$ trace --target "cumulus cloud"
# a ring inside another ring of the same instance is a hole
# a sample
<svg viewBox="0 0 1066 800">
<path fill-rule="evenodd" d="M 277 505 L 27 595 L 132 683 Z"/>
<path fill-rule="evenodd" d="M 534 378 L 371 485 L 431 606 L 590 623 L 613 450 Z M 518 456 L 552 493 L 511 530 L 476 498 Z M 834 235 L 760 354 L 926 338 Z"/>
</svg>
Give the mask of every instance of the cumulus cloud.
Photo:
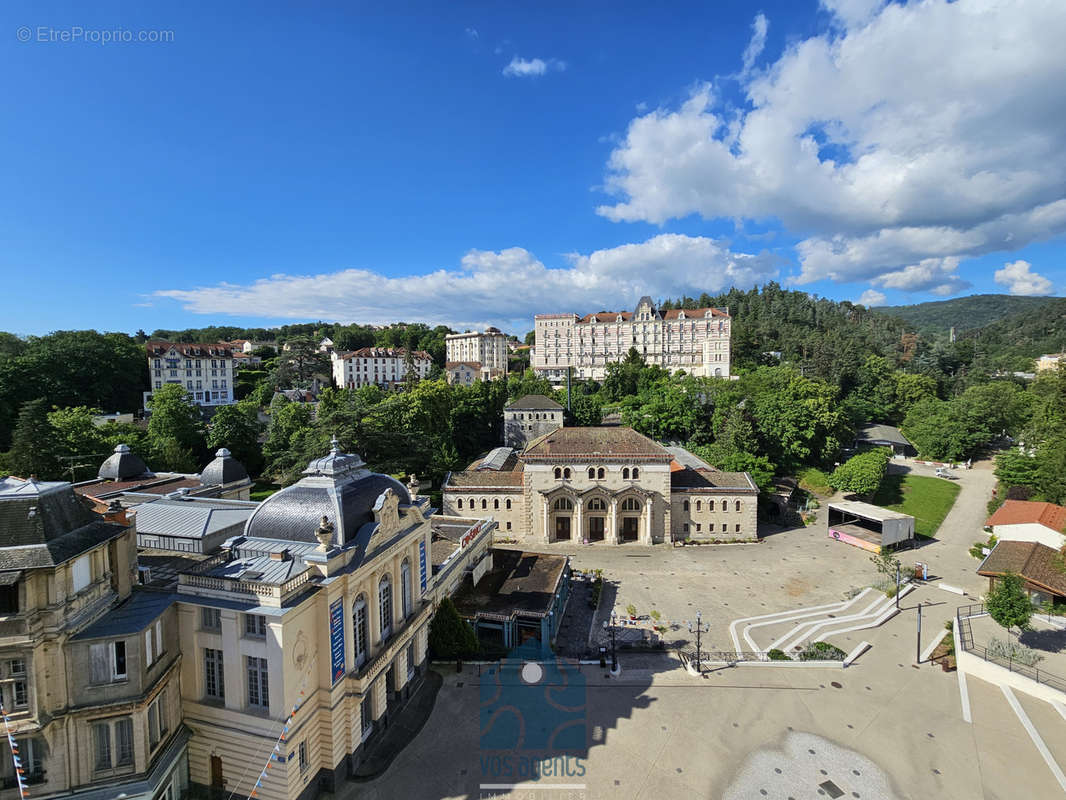
<svg viewBox="0 0 1066 800">
<path fill-rule="evenodd" d="M 371 270 L 351 269 L 319 275 L 274 275 L 243 285 L 224 283 L 209 287 L 161 290 L 154 294 L 178 301 L 187 311 L 208 314 L 227 314 L 275 319 L 326 319 L 381 324 L 403 319 L 413 319 L 460 328 L 492 324 L 518 331 L 530 329 L 534 313 L 630 309 L 643 294 L 664 298 L 725 290 L 731 286 L 748 287 L 777 276 L 779 258 L 769 253 L 749 254 L 732 252 L 724 242 L 706 238 L 664 233 L 643 242 L 566 257 L 565 267 L 550 268 L 520 246 L 499 251 L 472 250 L 463 257 L 459 268 L 393 278 Z"/>
<path fill-rule="evenodd" d="M 864 291 L 856 302 L 861 305 L 868 307 L 874 307 L 884 305 L 887 299 L 885 294 L 873 289 L 868 289 Z"/>
<path fill-rule="evenodd" d="M 1019 260 L 1012 262 L 1006 263 L 1004 267 L 993 274 L 995 282 L 1006 287 L 1011 295 L 1032 296 L 1044 296 L 1053 293 L 1053 285 L 1051 281 L 1038 273 L 1032 272 L 1030 263 L 1023 260 Z"/>
<path fill-rule="evenodd" d="M 1013 248 L 1066 232 L 1066 149 L 1061 147 L 1061 132 L 1066 126 L 1066 94 L 1059 89 L 1066 70 L 1066 18 L 1059 0 L 929 0 L 902 5 L 863 0 L 822 0 L 838 23 L 828 32 L 793 43 L 772 66 L 741 78 L 747 106 L 737 112 L 707 83 L 697 85 L 681 105 L 636 116 L 609 158 L 605 186 L 618 200 L 597 210 L 609 220 L 659 223 L 696 214 L 708 219 L 778 220 L 799 239 L 799 284 L 818 280 L 899 282 L 946 291 L 963 287 L 949 261 Z M 919 277 L 939 272 L 939 283 Z"/>
<path fill-rule="evenodd" d="M 754 19 L 752 26 L 752 36 L 742 56 L 742 73 L 746 75 L 751 72 L 755 61 L 764 49 L 765 45 L 769 22 L 765 14 L 759 13 Z"/>
<path fill-rule="evenodd" d="M 515 56 L 508 65 L 504 67 L 502 74 L 508 77 L 536 77 L 544 75 L 550 71 L 563 72 L 567 66 L 565 62 L 555 58 L 543 59 L 539 58 L 525 59 Z"/>
</svg>

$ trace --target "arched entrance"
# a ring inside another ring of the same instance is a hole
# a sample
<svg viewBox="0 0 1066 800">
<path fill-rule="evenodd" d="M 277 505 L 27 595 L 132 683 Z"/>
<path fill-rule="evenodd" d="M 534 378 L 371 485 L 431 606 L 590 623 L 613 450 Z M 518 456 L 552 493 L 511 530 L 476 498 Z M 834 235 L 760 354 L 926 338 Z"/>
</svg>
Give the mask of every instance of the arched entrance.
<svg viewBox="0 0 1066 800">
<path fill-rule="evenodd" d="M 620 538 L 622 542 L 634 542 L 639 540 L 641 512 L 643 511 L 643 504 L 636 497 L 627 497 L 620 503 L 619 511 Z"/>
<path fill-rule="evenodd" d="M 550 521 L 553 541 L 569 541 L 572 537 L 572 520 L 574 508 L 573 502 L 568 497 L 558 497 L 552 504 L 552 512 Z"/>
<path fill-rule="evenodd" d="M 608 505 L 604 498 L 596 496 L 587 500 L 584 507 L 585 527 L 586 527 L 585 536 L 590 543 L 604 541 L 607 522 Z"/>
</svg>

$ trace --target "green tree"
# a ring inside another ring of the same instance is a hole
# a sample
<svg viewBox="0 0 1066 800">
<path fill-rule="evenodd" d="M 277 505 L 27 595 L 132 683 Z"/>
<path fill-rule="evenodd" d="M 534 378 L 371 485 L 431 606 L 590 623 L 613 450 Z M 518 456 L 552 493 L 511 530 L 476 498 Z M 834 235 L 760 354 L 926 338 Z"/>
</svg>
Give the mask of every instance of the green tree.
<svg viewBox="0 0 1066 800">
<path fill-rule="evenodd" d="M 180 384 L 167 384 L 154 392 L 149 403 L 151 414 L 148 425 L 148 437 L 153 459 L 161 468 L 184 472 L 195 471 L 198 467 L 198 462 L 204 454 L 203 428 L 199 408 L 188 399 L 188 394 Z"/>
<path fill-rule="evenodd" d="M 84 406 L 70 408 L 56 409 L 48 413 L 48 421 L 52 429 L 56 452 L 63 462 L 65 477 L 69 480 L 84 480 L 96 475 L 99 465 L 115 447 L 108 440 L 106 434 L 112 432 L 96 425 L 93 421 L 94 415 L 98 415 L 101 411 Z"/>
<path fill-rule="evenodd" d="M 273 382 L 276 386 L 288 388 L 310 388 L 314 375 L 328 376 L 331 372 L 328 358 L 317 350 L 317 341 L 309 336 L 296 336 L 286 341 L 285 345 L 286 349 L 282 349 L 278 356 Z"/>
<path fill-rule="evenodd" d="M 1029 630 L 1033 609 L 1033 605 L 1024 589 L 1022 579 L 1017 575 L 1008 573 L 996 578 L 993 588 L 986 594 L 985 607 L 990 616 L 1010 634 L 1011 628 L 1018 628 L 1019 632 Z"/>
<path fill-rule="evenodd" d="M 20 408 L 12 438 L 12 447 L 6 458 L 8 470 L 13 474 L 26 478 L 32 475 L 41 480 L 49 480 L 61 477 L 61 467 L 56 450 L 53 430 L 49 422 L 47 401 L 43 398 L 25 402 Z"/>
<path fill-rule="evenodd" d="M 267 429 L 267 437 L 263 450 L 267 471 L 276 478 L 286 474 L 291 478 L 294 470 L 307 465 L 299 463 L 302 456 L 299 445 L 302 437 L 312 430 L 312 415 L 310 406 L 302 403 L 292 403 L 285 401 L 276 404 L 272 401 L 270 419 Z"/>
<path fill-rule="evenodd" d="M 888 448 L 875 448 L 857 454 L 835 469 L 828 478 L 829 485 L 836 490 L 863 496 L 871 496 L 877 490 L 885 476 L 891 453 Z"/>
<path fill-rule="evenodd" d="M 441 601 L 431 622 L 428 637 L 429 650 L 439 659 L 461 659 L 475 655 L 480 649 L 477 637 L 473 629 L 459 614 L 451 599 L 446 596 Z"/>
<path fill-rule="evenodd" d="M 226 447 L 235 458 L 243 464 L 250 474 L 258 474 L 263 464 L 263 454 L 258 440 L 263 427 L 258 418 L 259 412 L 258 406 L 246 401 L 219 408 L 210 421 L 207 438 L 208 449 L 213 452 L 220 448 Z"/>
</svg>

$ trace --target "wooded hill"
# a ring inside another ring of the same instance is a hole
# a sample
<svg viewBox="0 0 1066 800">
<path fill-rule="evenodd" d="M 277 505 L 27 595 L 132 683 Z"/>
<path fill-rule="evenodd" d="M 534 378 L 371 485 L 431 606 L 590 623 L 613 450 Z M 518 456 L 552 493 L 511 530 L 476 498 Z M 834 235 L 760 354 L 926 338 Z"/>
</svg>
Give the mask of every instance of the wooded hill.
<svg viewBox="0 0 1066 800">
<path fill-rule="evenodd" d="M 875 307 L 874 311 L 901 319 L 918 329 L 931 332 L 946 333 L 954 326 L 958 333 L 983 327 L 1017 314 L 1036 311 L 1056 299 L 1049 297 L 1027 297 L 1002 294 L 980 294 L 965 297 L 907 305 Z"/>
</svg>

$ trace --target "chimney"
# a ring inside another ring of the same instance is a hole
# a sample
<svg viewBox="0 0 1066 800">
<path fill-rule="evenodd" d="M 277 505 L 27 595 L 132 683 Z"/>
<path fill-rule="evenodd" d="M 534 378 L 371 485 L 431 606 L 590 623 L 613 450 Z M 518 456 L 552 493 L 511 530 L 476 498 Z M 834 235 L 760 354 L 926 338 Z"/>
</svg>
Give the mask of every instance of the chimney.
<svg viewBox="0 0 1066 800">
<path fill-rule="evenodd" d="M 290 552 L 287 548 L 280 551 L 272 552 L 270 554 L 270 560 L 277 561 L 283 562 L 291 560 L 292 557 Z"/>
</svg>

